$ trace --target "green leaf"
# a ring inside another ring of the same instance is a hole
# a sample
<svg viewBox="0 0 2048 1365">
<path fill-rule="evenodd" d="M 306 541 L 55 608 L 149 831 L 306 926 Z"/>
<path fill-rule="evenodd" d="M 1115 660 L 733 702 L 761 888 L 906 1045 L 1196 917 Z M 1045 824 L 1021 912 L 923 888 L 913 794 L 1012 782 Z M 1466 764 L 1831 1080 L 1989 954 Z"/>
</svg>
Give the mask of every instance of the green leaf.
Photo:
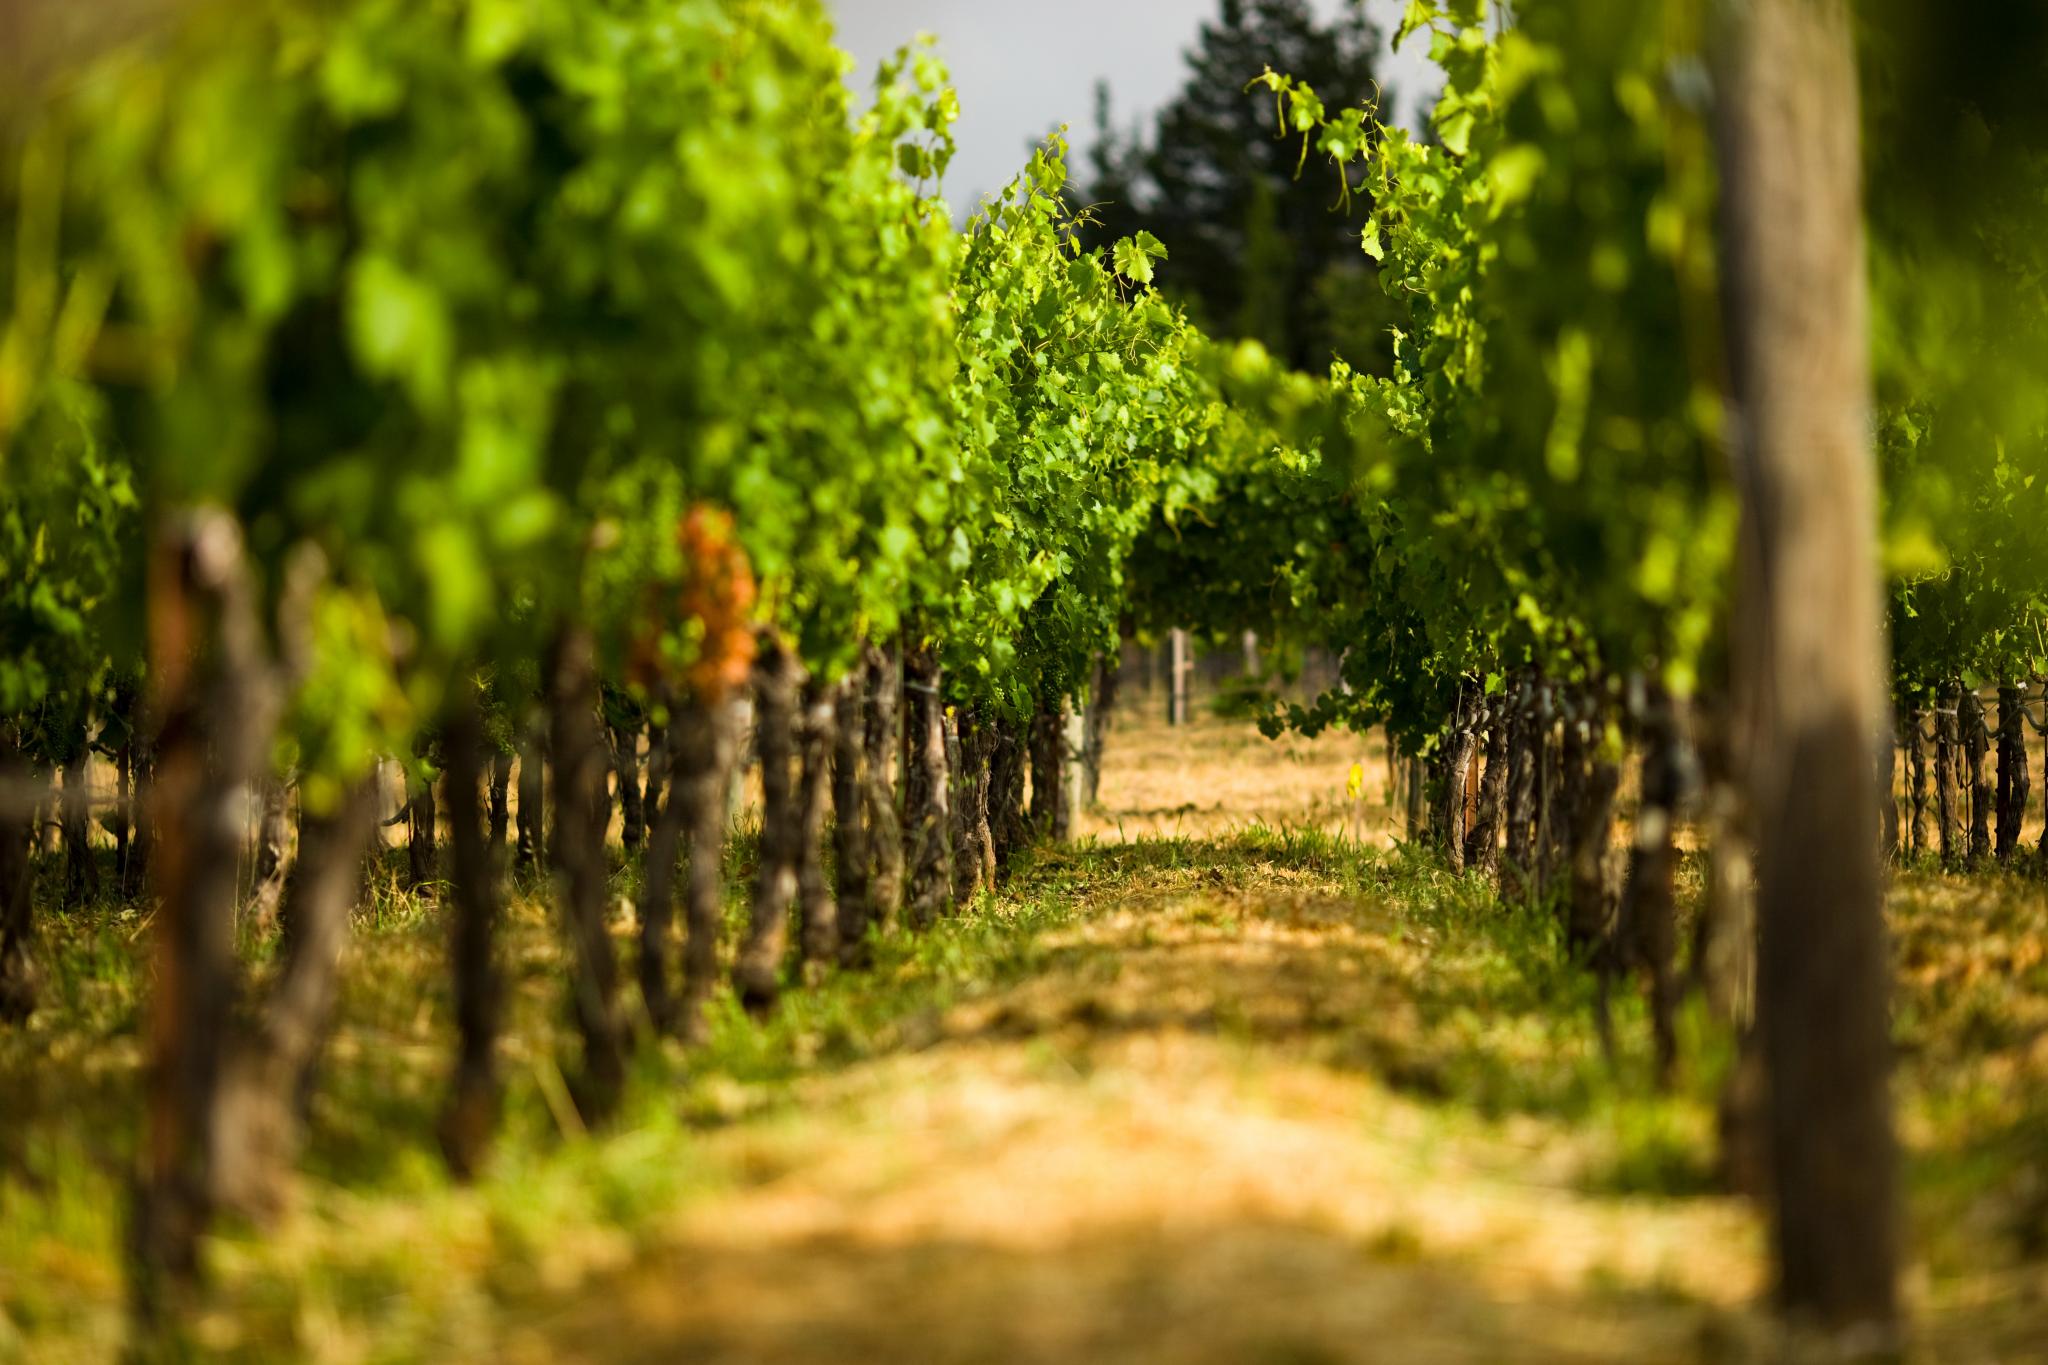
<svg viewBox="0 0 2048 1365">
<path fill-rule="evenodd" d="M 1145 285 L 1152 283 L 1154 276 L 1152 257 L 1133 238 L 1126 238 L 1117 242 L 1112 249 L 1112 258 L 1117 274 L 1138 284 Z"/>
<path fill-rule="evenodd" d="M 1436 16 L 1436 6 L 1429 0 L 1409 0 L 1392 41 L 1392 46 L 1398 48 L 1406 38 L 1416 32 L 1429 27 Z"/>
</svg>

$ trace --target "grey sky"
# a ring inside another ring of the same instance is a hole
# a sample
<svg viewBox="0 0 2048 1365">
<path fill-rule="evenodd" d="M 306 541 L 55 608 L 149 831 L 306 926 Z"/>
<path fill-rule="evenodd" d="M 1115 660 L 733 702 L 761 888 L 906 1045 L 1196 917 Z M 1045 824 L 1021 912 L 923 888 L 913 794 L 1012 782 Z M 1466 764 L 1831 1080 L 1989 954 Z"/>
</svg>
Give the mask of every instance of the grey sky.
<svg viewBox="0 0 2048 1365">
<path fill-rule="evenodd" d="M 1165 103 L 1185 79 L 1184 51 L 1193 43 L 1202 21 L 1217 14 L 1217 0 L 827 0 L 837 19 L 840 42 L 859 62 L 854 81 L 865 89 L 879 60 L 921 31 L 935 33 L 960 95 L 959 154 L 948 176 L 947 196 L 956 213 L 965 213 L 1021 170 L 1030 146 L 1064 121 L 1079 154 L 1092 142 L 1095 83 L 1109 81 L 1117 126 L 1127 128 Z M 1379 73 L 1394 95 L 1394 112 L 1411 124 L 1419 101 L 1434 93 L 1437 79 L 1418 37 L 1382 63 Z M 1365 0 L 1366 10 L 1390 38 L 1404 4 L 1401 0 Z M 1350 0 L 1311 0 L 1316 11 L 1333 15 Z"/>
</svg>

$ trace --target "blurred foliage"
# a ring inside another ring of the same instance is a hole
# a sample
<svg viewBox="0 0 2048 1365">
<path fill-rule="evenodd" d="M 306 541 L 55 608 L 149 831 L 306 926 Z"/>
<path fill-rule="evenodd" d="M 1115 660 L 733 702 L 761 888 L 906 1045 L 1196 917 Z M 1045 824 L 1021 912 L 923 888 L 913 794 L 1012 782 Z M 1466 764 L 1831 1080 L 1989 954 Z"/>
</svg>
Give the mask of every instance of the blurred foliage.
<svg viewBox="0 0 2048 1365">
<path fill-rule="evenodd" d="M 1068 194 L 1091 208 L 1101 223 L 1088 240 L 1105 243 L 1147 229 L 1159 234 L 1176 265 L 1164 290 L 1213 335 L 1255 340 L 1297 367 L 1320 371 L 1336 356 L 1374 374 L 1386 371 L 1388 314 L 1372 284 L 1373 266 L 1357 253 L 1358 213 L 1331 213 L 1334 194 L 1324 177 L 1300 177 L 1299 148 L 1272 118 L 1270 106 L 1242 97 L 1244 82 L 1264 68 L 1287 71 L 1318 87 L 1333 106 L 1392 110 L 1401 92 L 1384 90 L 1375 74 L 1383 42 L 1376 26 L 1351 7 L 1323 17 L 1305 0 L 1223 0 L 1186 54 L 1187 80 L 1153 118 L 1149 132 L 1116 128 L 1106 86 L 1099 87 L 1091 175 Z"/>
</svg>

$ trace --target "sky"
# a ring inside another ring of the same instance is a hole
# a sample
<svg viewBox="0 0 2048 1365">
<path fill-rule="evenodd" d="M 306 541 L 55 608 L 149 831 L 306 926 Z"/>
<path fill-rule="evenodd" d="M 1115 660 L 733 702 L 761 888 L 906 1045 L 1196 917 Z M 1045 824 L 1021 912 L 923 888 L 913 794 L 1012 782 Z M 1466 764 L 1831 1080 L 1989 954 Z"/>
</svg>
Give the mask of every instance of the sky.
<svg viewBox="0 0 2048 1365">
<path fill-rule="evenodd" d="M 964 213 L 1009 181 L 1023 166 L 1030 147 L 1063 122 L 1069 124 L 1078 166 L 1093 140 L 1095 86 L 1099 78 L 1109 81 L 1114 123 L 1125 131 L 1169 100 L 1186 76 L 1183 52 L 1193 44 L 1201 23 L 1217 14 L 1218 0 L 827 0 L 837 22 L 840 42 L 857 60 L 856 87 L 866 88 L 880 59 L 920 32 L 935 33 L 960 95 L 959 152 L 947 179 L 947 198 L 956 213 Z M 1418 37 L 1380 63 L 1380 77 L 1391 91 L 1397 120 L 1413 125 L 1419 102 L 1433 95 L 1438 81 Z M 1390 38 L 1404 0 L 1364 0 L 1367 12 Z M 1312 0 L 1313 9 L 1332 15 L 1350 0 Z"/>
</svg>

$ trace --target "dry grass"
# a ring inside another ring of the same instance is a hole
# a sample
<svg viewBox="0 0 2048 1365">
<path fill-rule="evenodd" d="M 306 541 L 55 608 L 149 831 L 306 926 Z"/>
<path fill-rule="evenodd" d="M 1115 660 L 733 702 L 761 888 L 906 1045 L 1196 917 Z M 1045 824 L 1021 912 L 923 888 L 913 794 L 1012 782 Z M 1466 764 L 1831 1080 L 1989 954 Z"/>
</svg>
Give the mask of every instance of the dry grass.
<svg viewBox="0 0 2048 1365">
<path fill-rule="evenodd" d="M 1083 817 L 1077 833 L 1110 842 L 1144 838 L 1211 838 L 1253 827 L 1311 829 L 1380 847 L 1389 845 L 1399 824 L 1387 806 L 1388 773 L 1384 736 L 1329 733 L 1312 740 L 1291 734 L 1269 741 L 1246 721 L 1221 719 L 1200 708 L 1186 727 L 1169 727 L 1155 715 L 1157 708 L 1141 698 L 1139 707 L 1125 708 L 1107 734 L 1098 805 Z M 1363 783 L 1356 798 L 1348 790 L 1356 765 Z"/>
<path fill-rule="evenodd" d="M 1757 1230 L 1745 1209 L 1714 1197 L 1646 1200 L 1591 1189 L 1614 1140 L 1604 1123 L 1522 1113 L 1496 1126 L 1447 1120 L 1426 1068 L 1472 1021 L 1419 1016 L 1441 1000 L 1406 989 L 1437 955 L 1388 913 L 1272 869 L 1252 868 L 1248 886 L 1149 889 L 1052 937 L 1053 966 L 1010 989 L 945 1011 L 915 1049 L 797 1087 L 798 1114 L 768 1141 L 752 1129 L 710 1136 L 723 1161 L 767 1167 L 760 1185 L 693 1207 L 674 1223 L 672 1247 L 547 1318 L 525 1342 L 532 1359 L 1053 1361 L 1684 1360 L 1752 1331 L 1744 1308 L 1758 1288 Z M 1481 970 L 1463 960 L 1441 963 L 1456 978 Z M 601 1322 L 614 1324 L 602 1348 L 591 1348 Z"/>
</svg>

